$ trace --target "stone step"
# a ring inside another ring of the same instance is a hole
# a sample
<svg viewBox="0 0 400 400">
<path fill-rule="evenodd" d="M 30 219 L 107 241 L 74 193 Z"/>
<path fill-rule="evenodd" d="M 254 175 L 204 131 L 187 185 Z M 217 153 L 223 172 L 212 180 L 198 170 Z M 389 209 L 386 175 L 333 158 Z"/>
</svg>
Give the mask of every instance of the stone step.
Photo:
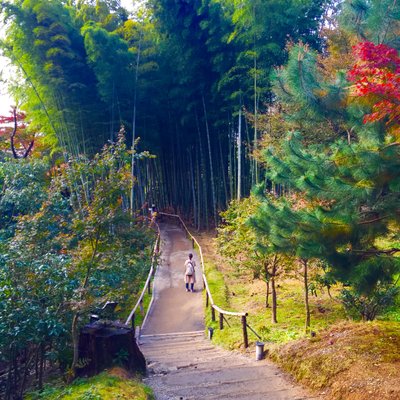
<svg viewBox="0 0 400 400">
<path fill-rule="evenodd" d="M 268 382 L 258 379 L 252 379 L 248 377 L 238 380 L 228 380 L 220 382 L 203 382 L 199 383 L 191 381 L 182 380 L 182 384 L 176 386 L 164 378 L 152 382 L 155 388 L 156 399 L 159 399 L 161 395 L 171 399 L 177 397 L 185 399 L 192 398 L 201 399 L 208 398 L 212 399 L 225 398 L 242 398 L 247 400 L 249 394 L 258 395 L 258 399 L 267 398 L 267 394 L 272 399 L 276 400 L 285 399 L 294 399 L 290 396 L 290 392 L 289 388 L 278 388 L 274 386 L 269 386 Z"/>
<path fill-rule="evenodd" d="M 172 341 L 159 341 L 155 343 L 151 344 L 150 343 L 140 344 L 140 348 L 144 351 L 156 351 L 158 350 L 163 351 L 167 351 L 171 349 L 173 350 L 177 348 L 183 348 L 196 350 L 200 350 L 204 348 L 216 348 L 210 342 L 203 339 L 198 340 L 186 340 L 178 342 L 176 341 L 170 342 Z"/>
<path fill-rule="evenodd" d="M 155 372 L 162 373 L 163 369 L 170 371 L 179 370 L 192 370 L 200 372 L 203 371 L 209 371 L 210 369 L 218 371 L 219 370 L 225 370 L 230 367 L 247 367 L 249 363 L 234 359 L 230 360 L 225 357 L 223 358 L 216 358 L 212 360 L 200 360 L 196 362 L 179 361 L 174 364 L 157 362 L 152 362 L 148 364 L 148 370 Z"/>
<path fill-rule="evenodd" d="M 193 370 L 180 370 L 172 371 L 171 373 L 164 377 L 163 382 L 174 387 L 185 387 L 189 384 L 195 382 L 200 386 L 205 385 L 237 384 L 239 385 L 243 382 L 247 382 L 251 381 L 256 383 L 262 381 L 264 385 L 269 380 L 271 380 L 277 376 L 274 374 L 266 374 L 257 367 L 249 367 L 237 366 L 236 368 L 218 369 L 211 368 L 208 370 L 201 371 Z M 226 374 L 228 370 L 230 374 Z"/>
<path fill-rule="evenodd" d="M 258 400 L 310 400 L 310 397 L 293 397 L 293 394 L 289 391 L 285 389 L 270 391 L 254 391 L 250 389 L 242 392 L 234 391 L 224 394 L 211 395 L 203 396 L 201 400 L 219 400 L 227 399 Z M 197 395 L 192 397 L 186 397 L 185 400 L 198 400 Z"/>
<path fill-rule="evenodd" d="M 200 353 L 204 351 L 205 352 L 211 352 L 209 353 L 215 352 L 215 347 L 214 347 L 207 343 L 196 343 L 198 344 L 193 343 L 189 344 L 185 343 L 180 344 L 174 343 L 173 345 L 167 344 L 164 346 L 157 345 L 155 346 L 140 346 L 143 353 L 150 355 L 154 355 L 177 354 L 182 355 L 182 359 L 186 354 Z"/>
<path fill-rule="evenodd" d="M 213 364 L 216 368 L 221 367 L 227 368 L 227 366 L 240 364 L 242 365 L 246 365 L 251 361 L 239 357 L 237 358 L 233 357 L 233 358 L 215 351 L 211 352 L 204 352 L 204 354 L 190 354 L 190 360 L 186 357 L 177 355 L 173 356 L 168 355 L 164 357 L 154 355 L 150 357 L 145 352 L 144 354 L 146 359 L 149 364 L 155 364 L 159 363 L 165 365 L 169 367 L 174 367 L 180 368 L 191 365 L 200 369 L 205 367 L 208 368 Z"/>
<path fill-rule="evenodd" d="M 205 331 L 194 331 L 190 332 L 173 332 L 169 333 L 153 334 L 141 334 L 140 336 L 140 340 L 144 340 L 145 341 L 147 340 L 153 342 L 159 340 L 179 340 L 184 337 L 205 337 Z"/>
<path fill-rule="evenodd" d="M 141 338 L 141 348 L 148 363 L 148 377 L 144 379 L 145 383 L 153 387 L 157 400 L 201 400 L 227 399 L 260 400 L 264 399 L 279 400 L 302 400 L 310 397 L 294 397 L 293 386 L 289 381 L 282 385 L 282 373 L 267 361 L 256 361 L 246 356 L 233 352 L 229 352 L 214 346 L 204 336 L 203 332 L 198 333 L 155 335 Z"/>
<path fill-rule="evenodd" d="M 196 343 L 201 342 L 205 340 L 205 335 L 184 335 L 186 336 L 166 337 L 145 337 L 141 336 L 138 342 L 139 346 L 146 346 L 150 344 L 152 346 L 171 344 L 171 345 L 179 343 L 192 342 Z"/>
<path fill-rule="evenodd" d="M 143 348 L 142 350 L 145 357 L 152 361 L 155 360 L 164 361 L 169 360 L 170 363 L 173 364 L 178 361 L 196 361 L 200 359 L 206 359 L 221 358 L 228 357 L 227 355 L 219 352 L 212 348 L 204 348 L 199 351 L 194 350 L 191 348 L 181 348 L 177 347 L 174 352 L 169 351 L 165 350 L 166 351 L 159 350 L 155 351 L 153 350 L 147 351 Z"/>
</svg>

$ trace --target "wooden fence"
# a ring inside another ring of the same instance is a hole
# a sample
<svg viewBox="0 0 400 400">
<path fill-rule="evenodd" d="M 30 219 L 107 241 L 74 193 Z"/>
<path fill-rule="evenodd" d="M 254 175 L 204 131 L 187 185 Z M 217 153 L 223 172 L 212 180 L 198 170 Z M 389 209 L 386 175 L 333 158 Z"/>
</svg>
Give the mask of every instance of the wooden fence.
<svg viewBox="0 0 400 400">
<path fill-rule="evenodd" d="M 161 215 L 171 218 L 177 219 L 180 223 L 186 232 L 188 236 L 192 241 L 193 249 L 196 245 L 200 256 L 200 260 L 202 271 L 202 277 L 204 288 L 206 291 L 206 308 L 211 307 L 211 317 L 212 321 L 216 322 L 216 313 L 218 313 L 219 319 L 219 329 L 224 329 L 224 321 L 227 322 L 225 315 L 226 316 L 230 316 L 239 317 L 241 320 L 243 335 L 243 342 L 246 349 L 249 345 L 248 338 L 248 334 L 247 327 L 260 339 L 261 339 L 259 335 L 248 325 L 247 320 L 248 313 L 244 312 L 235 312 L 227 311 L 221 308 L 214 303 L 213 299 L 207 280 L 205 272 L 204 260 L 202 251 L 201 247 L 199 243 L 196 239 L 191 233 L 182 219 L 179 215 L 164 213 L 158 213 Z"/>
<path fill-rule="evenodd" d="M 140 296 L 138 300 L 129 315 L 125 323 L 127 325 L 131 324 L 135 332 L 135 317 L 138 307 L 142 312 L 143 308 L 143 300 L 146 293 L 151 294 L 151 287 L 152 279 L 154 276 L 156 269 L 156 263 L 160 248 L 160 230 L 158 224 L 153 222 L 157 230 L 157 235 L 152 254 L 150 270 L 146 281 Z M 153 301 L 153 296 L 148 307 L 148 311 L 150 309 Z"/>
</svg>

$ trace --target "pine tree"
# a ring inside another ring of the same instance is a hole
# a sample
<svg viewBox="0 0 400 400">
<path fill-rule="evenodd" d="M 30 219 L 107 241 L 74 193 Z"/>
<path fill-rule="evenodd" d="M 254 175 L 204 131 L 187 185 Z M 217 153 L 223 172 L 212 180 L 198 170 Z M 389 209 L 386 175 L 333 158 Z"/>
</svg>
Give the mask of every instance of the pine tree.
<svg viewBox="0 0 400 400">
<path fill-rule="evenodd" d="M 341 116 L 347 124 L 359 120 L 354 126 L 355 140 L 350 143 L 339 139 L 328 145 L 320 144 L 307 144 L 300 133 L 289 133 L 279 152 L 271 148 L 264 153 L 268 168 L 267 179 L 291 189 L 289 195 L 276 199 L 260 189 L 260 193 L 264 201 L 257 214 L 252 221 L 257 230 L 267 236 L 271 244 L 271 250 L 288 254 L 293 254 L 302 259 L 320 259 L 328 262 L 335 277 L 344 283 L 351 283 L 355 296 L 363 296 L 376 302 L 387 301 L 386 293 L 392 289 L 393 279 L 400 268 L 397 227 L 400 221 L 399 205 L 399 151 L 392 117 L 390 128 L 383 122 L 371 122 L 362 118 L 369 108 L 364 99 L 349 91 L 346 95 L 353 94 L 352 101 L 347 101 L 347 107 L 343 107 Z M 313 90 L 310 94 L 307 111 L 318 116 L 318 107 L 313 107 Z M 317 87 L 322 84 L 315 73 L 309 73 Z M 283 74 L 290 74 L 290 63 Z M 299 51 L 294 47 L 293 52 Z"/>
</svg>

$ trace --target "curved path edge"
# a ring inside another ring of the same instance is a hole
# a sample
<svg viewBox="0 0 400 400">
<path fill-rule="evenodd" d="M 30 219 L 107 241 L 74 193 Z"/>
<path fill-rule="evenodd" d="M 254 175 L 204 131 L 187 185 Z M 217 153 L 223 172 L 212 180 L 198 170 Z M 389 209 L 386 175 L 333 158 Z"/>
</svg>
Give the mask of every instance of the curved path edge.
<svg viewBox="0 0 400 400">
<path fill-rule="evenodd" d="M 200 273 L 198 258 L 184 232 L 176 225 L 160 224 L 161 232 L 161 259 L 154 278 L 152 304 L 145 319 L 142 329 L 139 344 L 148 364 L 148 375 L 144 380 L 153 390 L 157 400 L 234 399 L 259 400 L 263 399 L 278 400 L 294 400 L 317 399 L 295 384 L 280 370 L 268 360 L 256 361 L 248 356 L 218 348 L 205 338 L 205 333 L 201 278 L 197 284 L 195 293 L 186 292 L 183 279 L 184 271 L 184 262 L 189 252 L 193 252 Z"/>
</svg>

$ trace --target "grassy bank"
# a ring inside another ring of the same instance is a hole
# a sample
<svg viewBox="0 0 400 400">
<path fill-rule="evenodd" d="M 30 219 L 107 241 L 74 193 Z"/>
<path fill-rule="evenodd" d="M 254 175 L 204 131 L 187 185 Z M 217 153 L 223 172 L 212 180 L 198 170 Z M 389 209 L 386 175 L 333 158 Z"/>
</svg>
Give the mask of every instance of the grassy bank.
<svg viewBox="0 0 400 400">
<path fill-rule="evenodd" d="M 286 279 L 278 281 L 277 285 L 278 305 L 277 314 L 278 324 L 271 323 L 271 308 L 266 306 L 266 283 L 258 279 L 254 279 L 248 274 L 239 273 L 228 265 L 224 261 L 217 253 L 211 237 L 204 234 L 199 237 L 205 256 L 205 260 L 207 277 L 214 300 L 217 305 L 228 310 L 249 313 L 248 320 L 249 325 L 256 331 L 263 341 L 269 344 L 279 344 L 304 337 L 305 333 L 304 325 L 305 318 L 302 282 L 296 279 Z M 310 298 L 311 318 L 311 331 L 318 332 L 326 328 L 332 324 L 345 318 L 344 310 L 339 302 L 332 299 L 327 292 L 318 290 L 317 295 Z M 243 348 L 242 328 L 238 317 L 232 317 L 227 320 L 231 326 L 227 326 L 223 331 L 215 330 L 214 337 L 215 343 L 230 349 Z M 206 326 L 218 327 L 216 323 L 212 323 L 210 311 L 206 311 Z M 251 348 L 258 339 L 256 335 L 249 330 L 248 334 Z"/>
<path fill-rule="evenodd" d="M 270 358 L 291 374 L 301 383 L 324 394 L 328 400 L 359 400 L 369 398 L 384 400 L 400 399 L 400 311 L 398 306 L 391 307 L 377 322 L 366 323 L 349 321 L 340 302 L 335 299 L 338 289 L 333 290 L 332 299 L 326 291 L 318 289 L 310 297 L 311 319 L 311 334 L 305 333 L 304 324 L 305 318 L 302 283 L 300 279 L 288 278 L 280 278 L 277 286 L 278 302 L 278 324 L 271 323 L 271 309 L 266 307 L 266 283 L 233 269 L 217 254 L 211 235 L 204 234 L 199 237 L 207 267 L 207 275 L 216 304 L 223 308 L 234 311 L 244 311 L 249 313 L 248 322 L 259 334 L 265 342 Z M 238 319 L 233 318 L 229 320 L 231 326 L 220 332 L 216 323 L 212 323 L 208 309 L 206 324 L 215 328 L 213 342 L 229 349 L 240 349 L 244 352 L 241 326 Z M 256 336 L 249 331 L 250 348 L 246 351 L 253 352 Z"/>
<path fill-rule="evenodd" d="M 370 398 L 384 400 L 400 399 L 400 331 L 398 322 L 379 321 L 369 323 L 344 322 L 335 325 L 312 338 L 306 338 L 273 348 L 270 354 L 272 359 L 293 375 L 300 382 L 314 389 L 322 389 L 330 400 L 358 400 Z"/>
<path fill-rule="evenodd" d="M 91 378 L 83 378 L 75 380 L 71 385 L 67 385 L 60 380 L 47 384 L 41 392 L 32 392 L 27 394 L 23 399 L 30 400 L 114 400 L 118 399 L 135 400 L 153 400 L 154 397 L 150 389 L 146 387 L 137 380 L 130 378 L 126 371 L 118 368 L 115 368 L 109 372 L 104 372 Z"/>
<path fill-rule="evenodd" d="M 218 316 L 216 313 L 216 321 L 212 322 L 211 309 L 209 306 L 205 311 L 205 324 L 207 328 L 213 328 L 214 332 L 213 335 L 213 342 L 218 345 L 231 349 L 234 349 L 240 347 L 243 339 L 240 322 L 239 318 L 235 317 L 228 318 L 228 322 L 225 321 L 225 325 L 230 324 L 223 330 L 219 330 Z M 210 290 L 212 294 L 214 303 L 225 310 L 232 310 L 229 299 L 229 291 L 225 281 L 224 276 L 218 269 L 217 265 L 213 262 L 207 260 L 205 263 L 206 275 Z"/>
</svg>

